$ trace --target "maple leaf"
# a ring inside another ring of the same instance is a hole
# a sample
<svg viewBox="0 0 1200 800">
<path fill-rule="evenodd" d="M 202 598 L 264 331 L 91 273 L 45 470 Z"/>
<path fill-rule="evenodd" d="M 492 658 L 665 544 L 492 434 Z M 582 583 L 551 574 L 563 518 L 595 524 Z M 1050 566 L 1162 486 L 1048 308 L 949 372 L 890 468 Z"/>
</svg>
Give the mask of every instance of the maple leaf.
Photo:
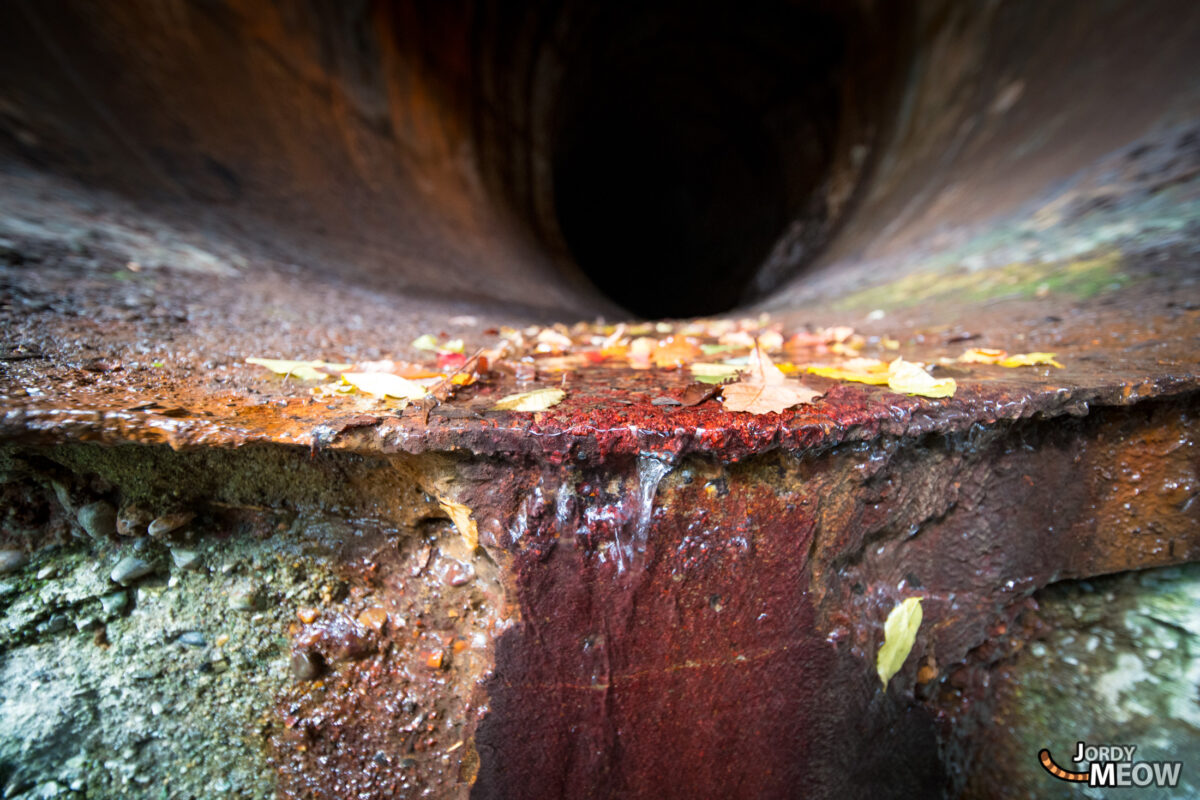
<svg viewBox="0 0 1200 800">
<path fill-rule="evenodd" d="M 750 363 L 741 380 L 721 387 L 726 410 L 762 414 L 770 412 L 779 413 L 796 405 L 810 403 L 822 394 L 794 380 L 790 380 L 771 360 L 757 342 L 750 356 Z"/>
</svg>

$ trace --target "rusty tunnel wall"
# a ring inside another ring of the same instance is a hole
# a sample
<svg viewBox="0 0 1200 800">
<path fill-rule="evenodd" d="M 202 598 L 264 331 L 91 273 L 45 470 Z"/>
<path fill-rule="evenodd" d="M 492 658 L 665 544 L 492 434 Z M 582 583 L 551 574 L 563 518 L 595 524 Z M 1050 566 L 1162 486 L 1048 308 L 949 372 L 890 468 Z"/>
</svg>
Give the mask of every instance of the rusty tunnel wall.
<svg viewBox="0 0 1200 800">
<path fill-rule="evenodd" d="M 839 282 L 844 266 L 911 251 L 946 230 L 986 227 L 1071 182 L 1102 157 L 1174 128 L 1174 145 L 1195 121 L 1200 11 L 1184 2 L 1112 3 L 776 2 L 749 10 L 721 4 L 453 3 L 203 3 L 41 4 L 20 0 L 2 9 L 0 132 L 9 163 L 46 169 L 132 196 L 150 213 L 277 257 L 379 288 L 539 307 L 566 317 L 625 308 L 650 317 L 710 313 L 765 300 L 784 305 L 814 273 Z"/>
</svg>

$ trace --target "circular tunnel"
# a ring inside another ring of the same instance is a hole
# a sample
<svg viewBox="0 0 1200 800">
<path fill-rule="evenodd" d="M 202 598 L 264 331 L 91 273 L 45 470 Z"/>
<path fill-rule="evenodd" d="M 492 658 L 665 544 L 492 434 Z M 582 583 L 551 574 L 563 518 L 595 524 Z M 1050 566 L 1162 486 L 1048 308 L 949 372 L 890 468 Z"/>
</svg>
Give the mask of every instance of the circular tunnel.
<svg viewBox="0 0 1200 800">
<path fill-rule="evenodd" d="M 677 3 L 562 5 L 542 36 L 522 43 L 523 62 L 509 48 L 484 49 L 477 85 L 498 87 L 486 106 L 506 109 L 510 118 L 498 125 L 490 112 L 477 138 L 484 174 L 498 202 L 518 210 L 543 245 L 622 308 L 644 317 L 682 317 L 718 313 L 762 298 L 797 273 L 819 253 L 858 189 L 899 92 L 913 24 L 912 8 L 902 3 L 869 14 L 855 4 L 761 3 L 750 9 L 726 4 L 687 6 Z M 523 20 L 500 15 L 487 20 L 488 31 L 510 30 L 517 41 Z M 497 80 L 494 76 L 527 75 L 527 81 Z"/>
<path fill-rule="evenodd" d="M 562 235 L 575 261 L 601 291 L 623 307 L 645 317 L 682 317 L 723 312 L 751 298 L 752 278 L 792 219 L 811 214 L 836 154 L 847 29 L 832 17 L 804 8 L 783 6 L 742 12 L 703 9 L 684 15 L 644 12 L 641 18 L 622 15 L 622 26 L 572 55 L 564 81 L 561 118 L 551 157 L 555 208 Z"/>
<path fill-rule="evenodd" d="M 30 169 L 67 177 L 88 189 L 116 190 L 153 216 L 202 241 L 224 238 L 249 257 L 269 258 L 374 291 L 485 305 L 567 320 L 593 316 L 683 317 L 790 303 L 801 283 L 871 279 L 879 258 L 1009 214 L 1153 130 L 1195 119 L 1199 12 L 1188 3 L 987 3 L 795 0 L 746 5 L 729 3 L 417 2 L 307 3 L 288 8 L 231 2 L 183 4 L 169 15 L 149 0 L 104 9 L 81 1 L 44 5 L 21 0 L 0 7 L 0 161 L 8 171 Z"/>
</svg>

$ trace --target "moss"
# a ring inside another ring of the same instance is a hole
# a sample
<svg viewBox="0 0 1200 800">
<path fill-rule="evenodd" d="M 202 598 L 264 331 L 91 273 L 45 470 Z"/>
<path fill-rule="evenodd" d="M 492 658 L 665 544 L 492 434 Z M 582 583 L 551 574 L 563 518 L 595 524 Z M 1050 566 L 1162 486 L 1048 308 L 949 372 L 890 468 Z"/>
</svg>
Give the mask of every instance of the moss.
<svg viewBox="0 0 1200 800">
<path fill-rule="evenodd" d="M 956 268 L 915 272 L 890 283 L 853 293 L 836 301 L 833 307 L 839 310 L 864 309 L 896 309 L 927 303 L 982 303 L 1000 299 L 1025 298 L 1047 293 L 1065 295 L 1083 299 L 1127 285 L 1132 279 L 1121 271 L 1122 261 L 1119 253 L 1109 252 L 1089 258 L 1051 264 L 1020 262 L 1000 267 L 975 270 Z"/>
</svg>

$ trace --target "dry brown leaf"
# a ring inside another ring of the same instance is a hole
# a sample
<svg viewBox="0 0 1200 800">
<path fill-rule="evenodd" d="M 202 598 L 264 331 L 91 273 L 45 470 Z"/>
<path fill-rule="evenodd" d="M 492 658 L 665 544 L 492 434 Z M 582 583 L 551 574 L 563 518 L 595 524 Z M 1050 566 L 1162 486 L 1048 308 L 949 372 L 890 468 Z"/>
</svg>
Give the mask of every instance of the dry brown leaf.
<svg viewBox="0 0 1200 800">
<path fill-rule="evenodd" d="M 720 386 L 701 382 L 697 382 L 689 385 L 684 391 L 679 401 L 682 406 L 689 407 L 697 405 L 707 400 L 720 392 Z"/>
<path fill-rule="evenodd" d="M 741 380 L 721 387 L 726 410 L 762 414 L 770 412 L 779 413 L 796 405 L 810 403 L 822 394 L 798 382 L 787 378 L 773 363 L 761 347 L 756 344 L 750 356 L 750 363 Z"/>
</svg>

